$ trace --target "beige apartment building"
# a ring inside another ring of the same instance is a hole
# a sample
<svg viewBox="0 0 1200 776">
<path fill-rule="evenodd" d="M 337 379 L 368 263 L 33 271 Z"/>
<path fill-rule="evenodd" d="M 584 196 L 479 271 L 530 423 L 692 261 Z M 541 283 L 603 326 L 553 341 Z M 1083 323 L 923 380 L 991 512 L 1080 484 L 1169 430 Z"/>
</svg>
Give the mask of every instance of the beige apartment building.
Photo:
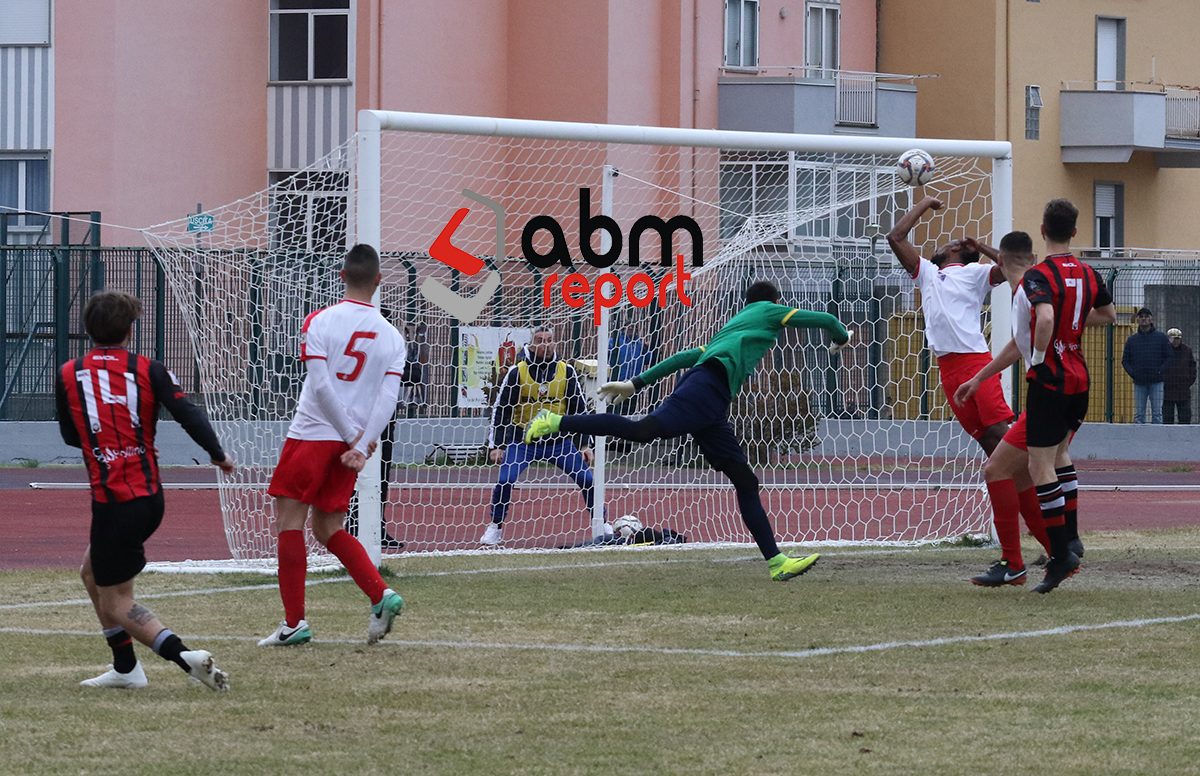
<svg viewBox="0 0 1200 776">
<path fill-rule="evenodd" d="M 921 82 L 916 115 L 917 136 L 1011 141 L 1014 160 L 1014 228 L 1031 232 L 1039 249 L 1038 230 L 1042 206 L 1053 197 L 1069 197 L 1081 211 L 1075 245 L 1109 279 L 1120 314 L 1115 328 L 1089 332 L 1085 341 L 1094 382 L 1089 421 L 1132 422 L 1134 388 L 1121 363 L 1125 341 L 1136 329 L 1131 314 L 1143 305 L 1152 308 L 1159 329 L 1179 328 L 1193 348 L 1200 339 L 1200 62 L 1194 48 L 1200 33 L 1200 4 L 1191 0 L 957 0 L 884 0 L 879 7 L 879 70 L 939 75 Z M 1191 406 L 1200 407 L 1200 394 L 1192 390 Z"/>
<path fill-rule="evenodd" d="M 1185 250 L 1200 250 L 1200 220 L 1195 216 L 1200 195 L 1200 63 L 1194 44 L 1200 36 L 1200 5 L 1193 0 L 1052 0 L 960 0 L 932 3 L 927 0 L 887 0 L 880 4 L 879 31 L 880 70 L 895 72 L 940 74 L 939 78 L 922 81 L 918 99 L 917 132 L 918 136 L 1006 140 L 1014 144 L 1014 225 L 1034 233 L 1040 221 L 1040 209 L 1048 199 L 1064 195 L 1076 203 L 1082 213 L 1077 245 Z"/>
</svg>

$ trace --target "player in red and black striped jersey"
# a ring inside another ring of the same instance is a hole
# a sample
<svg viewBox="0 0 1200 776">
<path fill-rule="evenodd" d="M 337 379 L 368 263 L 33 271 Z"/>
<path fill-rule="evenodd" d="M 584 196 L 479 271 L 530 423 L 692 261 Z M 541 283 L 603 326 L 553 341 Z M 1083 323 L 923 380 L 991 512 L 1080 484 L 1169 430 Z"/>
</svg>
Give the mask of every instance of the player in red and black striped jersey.
<svg viewBox="0 0 1200 776">
<path fill-rule="evenodd" d="M 1077 532 L 1077 475 L 1068 453 L 1069 441 L 1086 416 L 1088 404 L 1088 370 L 1080 344 L 1084 328 L 1116 321 L 1112 297 L 1097 272 L 1070 252 L 1070 240 L 1075 236 L 1078 210 L 1066 199 L 1054 199 L 1045 206 L 1041 231 L 1046 246 L 1047 258 L 1027 271 L 1021 283 L 1031 307 L 1032 350 L 1027 375 L 1028 388 L 1026 426 L 1030 473 L 1038 493 L 1051 550 L 1044 580 L 1033 591 L 1046 594 L 1078 570 L 1083 547 Z"/>
<path fill-rule="evenodd" d="M 164 365 L 126 350 L 133 324 L 141 312 L 140 300 L 122 292 L 108 291 L 95 294 L 84 308 L 83 321 L 96 346 L 89 354 L 62 365 L 55 385 L 60 433 L 67 444 L 82 449 L 92 489 L 92 519 L 89 544 L 80 573 L 115 659 L 110 671 L 81 683 L 86 686 L 129 689 L 147 686 L 145 674 L 133 651 L 133 637 L 214 690 L 228 689 L 227 675 L 215 668 L 210 652 L 189 650 L 152 612 L 133 600 L 133 580 L 145 565 L 144 542 L 155 532 L 163 517 L 164 503 L 154 440 L 160 407 L 165 407 L 192 438 L 207 451 L 213 464 L 229 474 L 234 468 L 204 414 L 190 402 Z"/>
</svg>

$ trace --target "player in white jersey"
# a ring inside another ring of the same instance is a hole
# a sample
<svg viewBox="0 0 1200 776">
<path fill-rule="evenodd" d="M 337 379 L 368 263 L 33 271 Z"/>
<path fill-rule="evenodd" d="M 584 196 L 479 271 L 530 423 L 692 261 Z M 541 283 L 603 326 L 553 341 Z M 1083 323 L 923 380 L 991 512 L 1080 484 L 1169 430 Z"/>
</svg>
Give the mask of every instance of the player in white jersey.
<svg viewBox="0 0 1200 776">
<path fill-rule="evenodd" d="M 1002 560 L 985 573 L 973 578 L 974 583 L 989 587 L 1024 584 L 1025 572 L 1020 553 L 1016 503 L 1006 496 L 1004 486 L 1007 481 L 1015 481 L 1015 488 L 1023 492 L 1035 487 L 1030 473 L 1026 426 L 1026 413 L 1022 413 L 984 465 L 984 473 L 993 507 L 995 527 L 1002 549 Z M 1037 258 L 1032 249 L 1032 239 L 1027 233 L 1018 231 L 1005 235 L 1000 244 L 1004 274 L 1013 290 L 1011 317 L 1012 340 L 978 373 L 958 388 L 956 400 L 969 401 L 971 396 L 981 385 L 1021 359 L 1028 365 L 1033 361 L 1032 306 L 1021 283 L 1026 271 L 1035 264 Z M 1049 536 L 1040 515 L 1034 518 L 1021 508 L 1027 525 L 1044 549 L 1047 557 L 1051 556 Z M 1090 311 L 1084 325 L 1088 327 L 1106 325 L 1112 321 L 1110 309 Z M 1072 502 L 1078 489 L 1073 471 L 1067 499 Z M 1084 549 L 1075 532 L 1071 551 L 1081 556 Z M 1070 458 L 1065 458 L 1065 465 L 1070 466 Z"/>
<path fill-rule="evenodd" d="M 890 246 L 902 265 L 919 285 L 927 345 L 937 358 L 943 389 L 952 410 L 964 429 L 990 454 L 1000 442 L 1014 416 L 1004 397 L 999 377 L 983 385 L 968 403 L 959 403 L 954 398 L 956 389 L 990 361 L 990 349 L 981 328 L 982 308 L 993 287 L 1005 282 L 1000 266 L 978 263 L 981 251 L 994 261 L 999 253 L 971 238 L 952 241 L 938 250 L 930 261 L 923 258 L 909 239 L 909 234 L 926 211 L 943 209 L 944 204 L 934 197 L 926 197 L 898 221 L 887 237 Z"/>
<path fill-rule="evenodd" d="M 346 284 L 346 296 L 340 303 L 308 315 L 301 333 L 301 357 L 307 372 L 298 405 L 268 491 L 275 498 L 278 541 L 278 577 L 285 618 L 275 633 L 259 642 L 260 646 L 283 646 L 309 642 L 313 635 L 304 617 L 307 556 L 304 531 L 311 507 L 313 536 L 334 554 L 372 603 L 367 642 L 372 645 L 388 633 L 403 604 L 401 597 L 386 586 L 363 546 L 342 527 L 358 473 L 395 409 L 407 350 L 402 336 L 370 302 L 382 278 L 378 254 L 372 247 L 359 244 L 347 253 L 341 275 Z"/>
</svg>

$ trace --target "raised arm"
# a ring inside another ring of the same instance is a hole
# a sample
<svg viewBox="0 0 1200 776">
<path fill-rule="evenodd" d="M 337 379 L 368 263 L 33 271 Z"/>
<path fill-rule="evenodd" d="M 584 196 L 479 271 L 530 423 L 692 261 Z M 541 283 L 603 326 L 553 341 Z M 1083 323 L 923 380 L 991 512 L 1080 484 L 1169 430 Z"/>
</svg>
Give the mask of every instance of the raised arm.
<svg viewBox="0 0 1200 776">
<path fill-rule="evenodd" d="M 627 381 L 606 382 L 598 389 L 598 396 L 605 402 L 615 404 L 626 400 L 639 390 L 681 369 L 693 367 L 698 361 L 706 349 L 699 347 L 677 353 Z"/>
<path fill-rule="evenodd" d="M 898 220 L 893 228 L 887 235 L 888 244 L 904 268 L 912 277 L 917 274 L 920 261 L 920 254 L 909 239 L 909 234 L 925 212 L 931 209 L 936 211 L 944 208 L 944 203 L 936 198 L 931 196 L 923 199 L 913 208 Z"/>
<path fill-rule="evenodd" d="M 838 345 L 847 342 L 850 336 L 847 330 L 835 316 L 827 313 L 795 309 L 784 316 L 782 320 L 783 325 L 789 328 L 817 328 L 825 330 Z"/>
<path fill-rule="evenodd" d="M 681 369 L 689 368 L 695 365 L 703 354 L 705 349 L 700 347 L 679 352 L 651 367 L 631 380 L 636 390 L 640 390 L 646 386 L 666 377 Z"/>
<path fill-rule="evenodd" d="M 983 257 L 979 263 L 983 264 L 992 263 L 993 265 L 989 279 L 992 285 L 998 285 L 1006 281 L 1003 269 L 1003 261 L 1000 251 L 984 243 L 973 237 L 966 237 L 961 241 L 963 246 L 969 250 L 977 250 Z"/>
</svg>

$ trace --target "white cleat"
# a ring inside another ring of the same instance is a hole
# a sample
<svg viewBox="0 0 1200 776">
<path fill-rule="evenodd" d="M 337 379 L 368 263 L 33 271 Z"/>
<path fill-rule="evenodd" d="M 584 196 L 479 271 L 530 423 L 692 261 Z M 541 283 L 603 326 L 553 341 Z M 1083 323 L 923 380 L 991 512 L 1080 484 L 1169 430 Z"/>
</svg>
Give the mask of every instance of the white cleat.
<svg viewBox="0 0 1200 776">
<path fill-rule="evenodd" d="M 181 657 L 190 666 L 189 675 L 214 691 L 227 691 L 229 687 L 227 674 L 216 668 L 211 653 L 203 650 L 181 652 Z"/>
<path fill-rule="evenodd" d="M 287 625 L 286 620 L 281 622 L 277 630 L 271 635 L 259 641 L 257 646 L 288 646 L 309 643 L 313 638 L 311 630 L 306 620 L 301 619 L 296 627 L 290 629 Z"/>
<path fill-rule="evenodd" d="M 81 681 L 80 686 L 103 688 L 120 689 L 140 689 L 148 686 L 148 682 L 142 665 L 139 660 L 129 673 L 119 673 L 110 665 L 110 670 L 94 678 Z"/>
<path fill-rule="evenodd" d="M 390 589 L 385 589 L 383 597 L 379 603 L 372 606 L 369 622 L 367 643 L 371 645 L 376 643 L 391 632 L 395 617 L 401 613 L 404 603 L 400 595 Z"/>
<path fill-rule="evenodd" d="M 480 544 L 487 546 L 497 546 L 502 542 L 501 524 L 493 523 L 489 524 L 480 540 Z"/>
</svg>

